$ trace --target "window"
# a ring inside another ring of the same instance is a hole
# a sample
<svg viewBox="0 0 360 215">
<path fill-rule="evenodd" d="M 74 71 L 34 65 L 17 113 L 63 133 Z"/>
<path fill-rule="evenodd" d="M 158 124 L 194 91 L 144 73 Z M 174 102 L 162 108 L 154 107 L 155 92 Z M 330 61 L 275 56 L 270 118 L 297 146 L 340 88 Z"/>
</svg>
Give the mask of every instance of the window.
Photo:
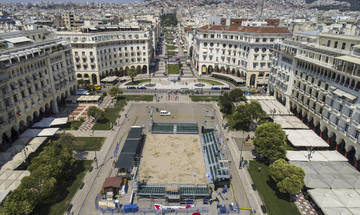
<svg viewBox="0 0 360 215">
<path fill-rule="evenodd" d="M 335 41 L 334 46 L 334 48 L 337 48 L 338 46 L 338 41 Z"/>
<path fill-rule="evenodd" d="M 205 42 L 202 44 L 206 47 L 208 44 L 209 43 Z"/>
<path fill-rule="evenodd" d="M 341 49 L 344 50 L 346 46 L 346 43 L 344 42 L 343 41 Z"/>
<path fill-rule="evenodd" d="M 327 46 L 330 47 L 331 41 L 329 39 L 327 42 Z"/>
</svg>

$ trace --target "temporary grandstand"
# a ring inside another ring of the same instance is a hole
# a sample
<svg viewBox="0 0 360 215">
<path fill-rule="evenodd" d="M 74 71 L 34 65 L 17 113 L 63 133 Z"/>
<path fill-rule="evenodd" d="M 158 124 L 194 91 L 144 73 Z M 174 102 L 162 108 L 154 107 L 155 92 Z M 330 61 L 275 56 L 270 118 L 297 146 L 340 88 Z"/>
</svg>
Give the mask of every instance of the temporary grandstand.
<svg viewBox="0 0 360 215">
<path fill-rule="evenodd" d="M 228 164 L 229 164 L 227 160 L 225 160 L 223 155 L 220 150 L 220 145 L 218 140 L 217 139 L 213 130 L 209 130 L 206 132 L 201 134 L 201 141 L 203 149 L 206 167 L 208 178 L 210 182 L 216 184 L 214 185 L 219 185 L 228 184 L 230 180 L 230 173 Z"/>
<path fill-rule="evenodd" d="M 124 145 L 116 163 L 116 169 L 117 167 L 119 173 L 127 175 L 132 172 L 133 167 L 138 166 L 139 161 L 143 145 L 143 138 L 142 129 L 144 128 L 137 126 L 132 126 L 130 130 Z"/>
<path fill-rule="evenodd" d="M 152 134 L 148 134 L 146 138 L 146 142 L 143 150 L 141 162 L 138 174 L 137 193 L 137 197 L 158 198 L 164 198 L 168 201 L 181 201 L 186 199 L 205 198 L 210 198 L 210 193 L 204 160 L 200 140 L 198 133 L 198 125 L 195 123 L 153 123 L 152 128 Z"/>
<path fill-rule="evenodd" d="M 153 123 L 152 128 L 152 133 L 155 134 L 198 134 L 198 125 L 195 123 Z"/>
</svg>

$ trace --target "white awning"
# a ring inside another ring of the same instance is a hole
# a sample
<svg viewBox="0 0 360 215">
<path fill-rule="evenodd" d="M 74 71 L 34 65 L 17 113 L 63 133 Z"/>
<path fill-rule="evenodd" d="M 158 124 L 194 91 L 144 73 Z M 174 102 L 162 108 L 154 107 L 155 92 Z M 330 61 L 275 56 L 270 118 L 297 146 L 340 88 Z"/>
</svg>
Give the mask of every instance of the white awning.
<svg viewBox="0 0 360 215">
<path fill-rule="evenodd" d="M 284 129 L 288 139 L 294 147 L 329 147 L 329 145 L 320 137 L 312 130 L 308 129 L 293 129 L 295 130 L 288 129 Z"/>
<path fill-rule="evenodd" d="M 312 151 L 311 153 L 308 151 L 287 151 L 286 154 L 287 159 L 290 161 L 305 161 L 303 162 L 310 161 L 341 161 L 346 162 L 349 160 L 337 151 Z"/>
<path fill-rule="evenodd" d="M 101 96 L 89 96 L 84 95 L 80 96 L 77 100 L 79 102 L 98 102 Z"/>
<path fill-rule="evenodd" d="M 11 190 L 0 190 L 0 205 L 2 203 L 10 191 Z"/>
<path fill-rule="evenodd" d="M 47 117 L 49 118 L 44 118 L 39 122 L 36 123 L 31 127 L 36 128 L 45 128 L 54 126 L 63 125 L 67 123 L 68 122 L 68 118 L 66 117 L 59 118 Z"/>
<path fill-rule="evenodd" d="M 36 136 L 41 137 L 45 137 L 54 136 L 59 129 L 60 128 L 45 128 L 47 129 L 42 129 L 41 132 Z"/>
<path fill-rule="evenodd" d="M 326 215 L 335 215 L 339 214 L 344 215 L 355 215 L 359 214 L 360 210 L 360 193 L 358 189 L 313 189 L 308 191 L 311 197 L 317 205 L 322 211 Z"/>
<path fill-rule="evenodd" d="M 0 190 L 7 190 L 11 191 L 15 189 L 20 185 L 21 181 L 21 179 L 25 177 L 30 175 L 30 172 L 26 170 L 1 170 L 0 173 Z"/>
</svg>

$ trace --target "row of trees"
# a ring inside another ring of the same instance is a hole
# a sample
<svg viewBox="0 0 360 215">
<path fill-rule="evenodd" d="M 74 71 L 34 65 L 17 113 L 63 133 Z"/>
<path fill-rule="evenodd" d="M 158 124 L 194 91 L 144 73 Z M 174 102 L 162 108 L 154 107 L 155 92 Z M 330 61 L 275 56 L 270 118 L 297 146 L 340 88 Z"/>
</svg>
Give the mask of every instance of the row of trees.
<svg viewBox="0 0 360 215">
<path fill-rule="evenodd" d="M 10 193 L 6 198 L 1 209 L 0 214 L 8 214 L 17 215 L 30 214 L 41 204 L 51 203 L 51 202 L 57 194 L 56 190 L 62 187 L 69 179 L 69 177 L 72 177 L 70 173 L 73 168 L 75 160 L 73 156 L 71 146 L 72 138 L 65 135 L 60 137 L 57 141 L 53 141 L 47 146 L 43 150 L 37 157 L 33 158 L 28 169 L 31 175 L 23 178 L 19 187 Z"/>
<path fill-rule="evenodd" d="M 272 163 L 269 169 L 271 177 L 275 183 L 277 188 L 280 192 L 290 194 L 290 197 L 301 191 L 304 185 L 304 180 L 305 174 L 302 168 L 298 167 L 294 165 L 290 164 L 284 160 L 286 156 L 286 152 L 287 138 L 285 133 L 279 124 L 271 122 L 267 122 L 258 126 L 255 133 L 254 144 L 257 152 L 266 158 L 268 162 Z"/>
<path fill-rule="evenodd" d="M 266 113 L 262 109 L 261 105 L 256 101 L 252 101 L 249 103 L 246 102 L 246 98 L 243 94 L 243 90 L 237 88 L 230 91 L 230 93 L 224 93 L 219 99 L 220 111 L 224 113 L 227 117 L 229 122 L 230 127 L 235 130 L 249 130 L 251 125 L 252 124 L 256 125 L 264 121 L 266 117 Z M 235 107 L 233 102 L 243 102 L 243 103 Z"/>
<path fill-rule="evenodd" d="M 242 89 L 234 89 L 229 94 L 227 93 L 220 97 L 219 102 L 220 110 L 227 116 L 230 127 L 235 130 L 248 130 L 252 125 L 257 126 L 255 133 L 254 143 L 256 151 L 266 159 L 268 163 L 272 163 L 270 166 L 270 174 L 277 187 L 280 192 L 293 195 L 301 191 L 304 185 L 304 171 L 300 168 L 293 165 L 289 164 L 284 160 L 286 156 L 287 138 L 285 133 L 279 124 L 267 121 L 267 116 L 265 112 L 257 101 L 246 102 L 246 98 L 241 90 Z M 240 102 L 244 101 L 235 107 L 233 102 Z"/>
</svg>

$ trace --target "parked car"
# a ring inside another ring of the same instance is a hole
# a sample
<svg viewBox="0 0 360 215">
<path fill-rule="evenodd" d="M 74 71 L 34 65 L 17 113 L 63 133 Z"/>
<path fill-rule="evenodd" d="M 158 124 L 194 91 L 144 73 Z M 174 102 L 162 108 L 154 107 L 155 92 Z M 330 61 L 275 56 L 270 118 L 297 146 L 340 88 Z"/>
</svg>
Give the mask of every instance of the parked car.
<svg viewBox="0 0 360 215">
<path fill-rule="evenodd" d="M 220 87 L 211 87 L 211 90 L 220 90 Z"/>
<path fill-rule="evenodd" d="M 230 88 L 228 87 L 221 87 L 221 90 L 230 90 Z"/>
<path fill-rule="evenodd" d="M 134 86 L 128 86 L 127 89 L 136 89 L 136 87 Z"/>
<path fill-rule="evenodd" d="M 148 89 L 144 86 L 140 86 L 138 87 L 136 88 L 138 89 Z"/>
</svg>

